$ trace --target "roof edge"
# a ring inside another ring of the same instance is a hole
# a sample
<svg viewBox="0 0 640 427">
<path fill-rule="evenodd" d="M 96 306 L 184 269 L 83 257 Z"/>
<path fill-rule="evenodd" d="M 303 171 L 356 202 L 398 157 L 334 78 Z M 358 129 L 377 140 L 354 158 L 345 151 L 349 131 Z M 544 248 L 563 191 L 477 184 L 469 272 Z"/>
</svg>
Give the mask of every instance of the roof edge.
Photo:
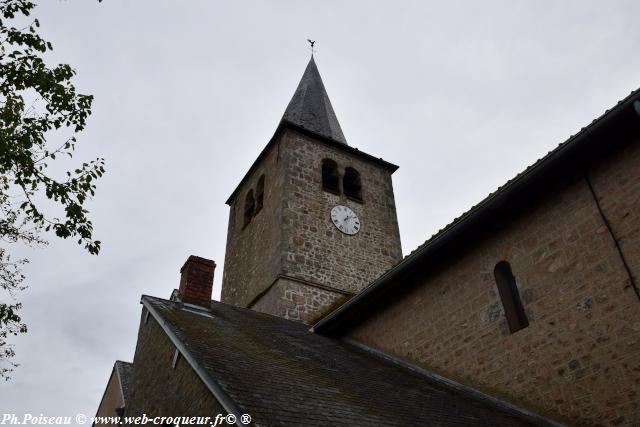
<svg viewBox="0 0 640 427">
<path fill-rule="evenodd" d="M 245 426 L 240 422 L 241 415 L 245 413 L 225 391 L 215 379 L 201 366 L 193 355 L 177 336 L 167 325 L 167 323 L 162 316 L 149 300 L 150 296 L 142 295 L 140 302 L 156 320 L 162 329 L 185 359 L 218 401 L 227 412 L 236 416 L 236 425 L 241 426 Z"/>
<path fill-rule="evenodd" d="M 116 360 L 113 365 L 112 370 L 104 390 L 103 393 L 102 397 L 98 405 L 98 409 L 96 411 L 96 417 L 98 416 L 98 412 L 100 409 L 104 400 L 106 393 L 107 390 L 112 377 L 113 377 L 114 373 L 116 373 L 116 364 L 118 361 Z"/>
<path fill-rule="evenodd" d="M 538 426 L 551 427 L 564 427 L 565 425 L 552 420 L 504 400 L 491 396 L 471 387 L 402 360 L 353 340 L 345 338 L 339 340 L 368 353 L 377 358 L 382 359 L 390 363 L 411 371 L 450 390 L 456 391 L 474 399 L 508 413 L 522 420 L 533 423 Z"/>
<path fill-rule="evenodd" d="M 395 266 L 388 270 L 348 301 L 318 321 L 310 330 L 316 333 L 327 334 L 338 329 L 340 323 L 344 321 L 366 306 L 379 293 L 383 291 L 395 280 L 405 275 L 416 265 L 471 228 L 486 215 L 499 208 L 507 200 L 517 195 L 530 184 L 575 152 L 582 149 L 594 132 L 602 129 L 613 120 L 621 116 L 630 109 L 637 120 L 640 115 L 640 102 L 639 97 L 640 89 L 637 89 L 578 132 L 531 166 L 481 201 L 433 236 L 407 256 Z"/>
<path fill-rule="evenodd" d="M 116 360 L 114 364 L 114 370 L 117 372 L 118 378 L 119 387 L 122 399 L 123 404 L 126 406 L 127 402 L 128 403 L 124 392 L 122 382 L 123 384 L 122 377 L 123 379 L 122 373 L 121 373 L 119 368 L 120 364 L 124 363 L 129 364 L 133 366 L 134 365 L 130 362 L 125 362 L 120 360 Z"/>
<path fill-rule="evenodd" d="M 321 134 L 341 143 L 348 145 L 346 138 L 341 128 L 340 124 L 325 87 L 314 59 L 313 54 L 308 63 L 297 87 L 283 114 L 282 119 L 303 126 L 308 126 L 314 130 L 314 132 Z"/>
<path fill-rule="evenodd" d="M 304 135 L 315 138 L 328 145 L 342 150 L 379 165 L 390 171 L 392 173 L 399 169 L 399 166 L 384 160 L 384 159 L 371 155 L 354 147 L 335 140 L 285 120 L 281 123 L 286 127 Z"/>
<path fill-rule="evenodd" d="M 358 149 L 341 142 L 337 141 L 295 124 L 285 119 L 282 119 L 272 137 L 245 174 L 226 201 L 225 203 L 230 206 L 240 187 L 248 180 L 251 175 L 257 168 L 259 163 L 267 154 L 270 148 L 274 145 L 276 140 L 285 129 L 289 129 L 313 138 L 332 147 L 342 150 L 355 155 L 363 159 L 379 165 L 388 170 L 393 174 L 399 167 L 399 166 L 376 157 Z"/>
</svg>

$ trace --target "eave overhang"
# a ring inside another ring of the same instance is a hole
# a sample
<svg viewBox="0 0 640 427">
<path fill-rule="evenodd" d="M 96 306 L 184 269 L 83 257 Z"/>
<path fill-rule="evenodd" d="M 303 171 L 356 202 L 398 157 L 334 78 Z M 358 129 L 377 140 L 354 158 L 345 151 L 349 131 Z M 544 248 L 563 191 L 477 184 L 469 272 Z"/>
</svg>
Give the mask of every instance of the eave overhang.
<svg viewBox="0 0 640 427">
<path fill-rule="evenodd" d="M 369 308 L 391 289 L 397 290 L 403 286 L 403 279 L 410 276 L 412 272 L 431 263 L 436 256 L 456 248 L 456 244 L 461 245 L 472 233 L 509 208 L 513 201 L 542 185 L 548 184 L 554 177 L 563 176 L 570 172 L 583 170 L 595 161 L 610 152 L 621 143 L 620 138 L 607 139 L 602 136 L 615 134 L 640 133 L 640 90 L 639 88 L 575 135 L 571 137 L 541 159 L 458 218 L 377 279 L 347 302 L 323 318 L 312 327 L 312 331 L 323 335 L 338 336 L 361 314 L 366 313 Z"/>
<path fill-rule="evenodd" d="M 277 142 L 282 134 L 285 130 L 291 130 L 311 138 L 331 147 L 338 149 L 364 160 L 380 166 L 392 174 L 400 167 L 396 165 L 366 153 L 360 150 L 312 131 L 283 119 L 280 123 L 274 134 L 265 147 L 258 156 L 240 182 L 226 201 L 226 205 L 231 205 L 239 190 L 246 181 L 250 178 L 252 174 L 258 167 L 262 160 Z"/>
</svg>

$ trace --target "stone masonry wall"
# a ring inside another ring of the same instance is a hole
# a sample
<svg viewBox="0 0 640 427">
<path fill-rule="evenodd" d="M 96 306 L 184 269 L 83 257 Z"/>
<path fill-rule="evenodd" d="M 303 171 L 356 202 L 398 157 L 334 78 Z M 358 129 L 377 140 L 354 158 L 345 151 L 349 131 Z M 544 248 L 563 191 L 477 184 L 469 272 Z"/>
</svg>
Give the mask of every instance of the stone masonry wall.
<svg viewBox="0 0 640 427">
<path fill-rule="evenodd" d="M 112 372 L 99 407 L 96 413 L 96 416 L 105 417 L 114 417 L 118 415 L 116 411 L 117 408 L 121 408 L 124 404 L 122 397 L 120 385 L 115 367 Z M 117 423 L 105 423 L 104 425 L 117 425 Z"/>
<path fill-rule="evenodd" d="M 349 332 L 350 338 L 554 418 L 568 420 L 573 425 L 638 425 L 640 418 L 640 304 L 613 240 L 598 210 L 584 176 L 577 176 L 550 189 L 538 204 L 491 235 L 472 244 L 470 249 L 456 256 L 429 275 L 413 278 L 414 284 L 406 291 L 399 294 Z M 593 186 L 637 282 L 640 265 L 640 141 L 600 162 L 589 173 Z M 493 274 L 494 267 L 500 259 L 510 262 L 530 325 L 514 334 L 509 333 Z"/>
<path fill-rule="evenodd" d="M 273 282 L 280 270 L 281 227 L 282 167 L 276 144 L 263 160 L 259 167 L 239 189 L 238 194 L 231 204 L 224 266 L 221 298 L 222 302 L 245 307 L 260 293 L 264 291 Z M 244 205 L 247 192 L 252 188 L 255 193 L 258 180 L 263 173 L 265 177 L 264 196 L 264 204 L 261 210 L 257 212 L 249 224 L 244 228 Z"/>
<path fill-rule="evenodd" d="M 319 288 L 316 286 L 311 286 L 292 280 L 285 278 L 279 278 L 274 284 L 256 304 L 250 308 L 256 311 L 272 314 L 284 318 L 303 322 L 307 324 L 313 324 L 323 316 L 348 300 L 349 296 L 345 294 Z"/>
<path fill-rule="evenodd" d="M 153 317 L 149 315 L 148 322 L 143 321 L 147 310 L 143 308 L 134 360 L 133 376 L 131 384 L 131 399 L 126 409 L 125 416 L 140 416 L 145 413 L 148 417 L 163 416 L 214 416 L 219 413 L 226 415 L 224 410 L 184 358 L 180 359 L 175 369 L 172 366 L 175 347 Z"/>
<path fill-rule="evenodd" d="M 640 280 L 640 165 L 640 141 L 635 144 L 615 153 L 610 159 L 595 166 L 590 172 L 590 179 L 600 202 L 601 207 L 605 213 L 612 228 L 614 235 L 618 241 L 637 285 Z"/>
<path fill-rule="evenodd" d="M 391 176 L 389 172 L 380 166 L 319 142 L 293 131 L 287 131 L 282 142 L 282 152 L 286 159 L 286 174 L 282 215 L 283 231 L 282 270 L 283 274 L 352 293 L 358 292 L 398 262 L 402 256 Z M 334 160 L 338 165 L 342 177 L 346 167 L 353 167 L 361 174 L 363 202 L 323 191 L 321 179 L 321 165 L 324 158 Z M 329 213 L 335 205 L 343 205 L 352 209 L 361 220 L 361 231 L 352 237 L 342 233 L 333 225 Z"/>
<path fill-rule="evenodd" d="M 314 321 L 334 307 L 336 302 L 359 291 L 399 261 L 402 257 L 391 177 L 390 173 L 380 166 L 291 130 L 285 130 L 257 168 L 240 188 L 231 206 L 222 290 L 222 301 L 241 306 L 251 305 L 256 310 L 307 322 Z M 343 175 L 346 167 L 353 167 L 361 173 L 363 200 L 359 201 L 322 190 L 321 165 L 324 158 L 336 160 Z M 350 207 L 361 218 L 362 230 L 355 236 L 345 235 L 335 228 L 330 218 L 330 210 L 338 204 Z M 266 176 L 264 208 L 243 228 L 245 196 L 250 189 L 254 189 L 261 174 Z M 291 277 L 295 281 L 279 280 L 277 285 L 271 286 L 281 276 Z M 293 294 L 306 303 L 293 301 Z M 320 302 L 318 295 L 322 295 L 328 300 Z M 285 287 L 292 283 L 291 292 Z"/>
</svg>

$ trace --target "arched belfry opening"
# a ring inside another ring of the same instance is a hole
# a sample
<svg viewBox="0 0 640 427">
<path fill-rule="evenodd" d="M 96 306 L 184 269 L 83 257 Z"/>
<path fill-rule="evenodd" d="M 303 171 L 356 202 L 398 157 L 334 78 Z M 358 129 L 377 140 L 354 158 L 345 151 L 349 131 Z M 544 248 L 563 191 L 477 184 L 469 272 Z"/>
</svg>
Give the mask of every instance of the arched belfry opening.
<svg viewBox="0 0 640 427">
<path fill-rule="evenodd" d="M 255 207 L 255 213 L 256 213 L 262 209 L 264 202 L 264 190 L 265 176 L 261 175 L 256 186 Z"/>
<path fill-rule="evenodd" d="M 249 190 L 245 196 L 244 213 L 243 227 L 247 226 L 250 222 L 254 214 L 255 210 L 255 202 L 253 190 Z"/>
<path fill-rule="evenodd" d="M 399 261 L 402 256 L 391 177 L 398 167 L 380 158 L 349 146 L 334 111 L 314 60 L 311 59 L 274 133 L 227 200 L 231 207 L 226 250 L 221 296 L 223 302 L 311 324 L 327 314 L 347 296 L 357 293 Z M 317 291 L 324 297 L 315 304 L 306 303 L 316 301 Z M 378 203 L 366 205 L 375 198 Z M 294 301 L 296 308 L 289 307 Z"/>
<path fill-rule="evenodd" d="M 322 162 L 322 186 L 324 190 L 329 191 L 336 193 L 340 193 L 340 189 L 339 184 L 340 178 L 338 170 L 338 166 L 336 162 L 330 159 L 324 159 Z"/>
<path fill-rule="evenodd" d="M 344 194 L 348 197 L 358 200 L 362 201 L 362 187 L 360 173 L 355 169 L 351 167 L 346 167 L 343 182 L 343 186 Z"/>
</svg>

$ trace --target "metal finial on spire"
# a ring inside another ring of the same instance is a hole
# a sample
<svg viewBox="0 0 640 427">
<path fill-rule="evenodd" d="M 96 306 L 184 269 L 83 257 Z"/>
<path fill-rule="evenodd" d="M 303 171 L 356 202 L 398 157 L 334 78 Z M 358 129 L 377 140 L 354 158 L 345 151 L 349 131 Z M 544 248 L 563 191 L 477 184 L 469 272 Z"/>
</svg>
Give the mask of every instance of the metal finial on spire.
<svg viewBox="0 0 640 427">
<path fill-rule="evenodd" d="M 315 51 L 314 48 L 314 46 L 316 42 L 317 41 L 313 41 L 309 39 L 306 40 L 310 43 L 311 47 L 312 57 Z"/>
</svg>

